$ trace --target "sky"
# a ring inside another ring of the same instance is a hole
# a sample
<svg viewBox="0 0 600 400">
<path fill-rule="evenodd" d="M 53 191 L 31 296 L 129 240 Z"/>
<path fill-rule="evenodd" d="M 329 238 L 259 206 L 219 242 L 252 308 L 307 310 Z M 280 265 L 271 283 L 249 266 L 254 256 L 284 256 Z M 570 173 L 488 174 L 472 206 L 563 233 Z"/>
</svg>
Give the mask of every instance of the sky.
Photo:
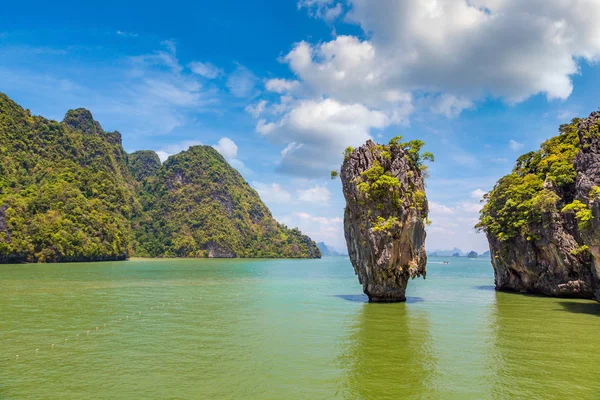
<svg viewBox="0 0 600 400">
<path fill-rule="evenodd" d="M 359 146 L 369 138 L 386 144 L 393 136 L 423 140 L 436 158 L 426 182 L 432 223 L 428 230 L 427 249 L 457 248 L 482 252 L 489 248 L 484 235 L 474 231 L 483 194 L 492 189 L 498 178 L 510 172 L 517 156 L 538 148 L 542 141 L 557 134 L 559 125 L 598 109 L 600 88 L 600 0 L 359 0 L 169 1 L 105 1 L 101 2 L 61 1 L 7 2 L 0 13 L 0 90 L 36 114 L 61 121 L 67 109 L 87 107 L 106 130 L 121 131 L 125 151 L 154 149 L 163 160 L 195 144 L 213 145 L 258 192 L 276 219 L 340 250 L 345 249 L 343 230 L 344 201 L 339 180 L 330 180 L 329 171 L 339 168 L 346 146 Z"/>
</svg>

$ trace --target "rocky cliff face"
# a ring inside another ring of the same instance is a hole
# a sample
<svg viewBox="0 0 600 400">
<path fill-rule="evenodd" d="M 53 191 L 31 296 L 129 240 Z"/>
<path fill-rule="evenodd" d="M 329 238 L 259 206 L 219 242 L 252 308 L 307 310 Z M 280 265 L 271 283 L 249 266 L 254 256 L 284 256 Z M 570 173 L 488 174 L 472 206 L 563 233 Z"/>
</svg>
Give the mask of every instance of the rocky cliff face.
<svg viewBox="0 0 600 400">
<path fill-rule="evenodd" d="M 544 294 L 554 296 L 592 298 L 600 299 L 599 283 L 600 269 L 600 141 L 598 130 L 600 124 L 600 113 L 594 113 L 588 119 L 580 120 L 576 119 L 570 124 L 561 126 L 561 134 L 544 143 L 540 151 L 526 154 L 519 159 L 513 173 L 502 178 L 489 195 L 478 226 L 485 231 L 489 241 L 497 289 Z"/>
<path fill-rule="evenodd" d="M 343 192 L 347 202 L 344 219 L 344 230 L 350 259 L 364 291 L 372 302 L 383 302 L 406 301 L 405 292 L 409 278 L 426 275 L 425 224 L 428 212 L 428 205 L 424 190 L 424 183 L 418 153 L 416 158 L 411 157 L 404 145 L 396 144 L 385 146 L 378 145 L 369 140 L 366 144 L 355 150 L 348 151 L 340 173 L 343 186 Z"/>
</svg>

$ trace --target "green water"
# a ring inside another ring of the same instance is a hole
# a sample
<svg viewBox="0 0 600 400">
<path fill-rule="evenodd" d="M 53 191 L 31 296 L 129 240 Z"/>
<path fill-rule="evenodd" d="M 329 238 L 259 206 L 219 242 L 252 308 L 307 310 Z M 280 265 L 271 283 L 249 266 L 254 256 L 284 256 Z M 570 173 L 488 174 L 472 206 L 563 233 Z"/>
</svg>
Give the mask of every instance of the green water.
<svg viewBox="0 0 600 400">
<path fill-rule="evenodd" d="M 493 273 L 487 260 L 450 259 L 450 265 L 440 264 L 441 259 L 430 259 L 427 280 L 410 281 L 405 304 L 367 304 L 347 258 L 327 258 L 320 260 L 135 260 L 130 262 L 0 266 L 0 398 L 5 399 L 389 399 L 502 399 L 506 398 L 549 399 L 600 399 L 600 304 L 588 301 L 557 299 L 493 292 Z"/>
</svg>

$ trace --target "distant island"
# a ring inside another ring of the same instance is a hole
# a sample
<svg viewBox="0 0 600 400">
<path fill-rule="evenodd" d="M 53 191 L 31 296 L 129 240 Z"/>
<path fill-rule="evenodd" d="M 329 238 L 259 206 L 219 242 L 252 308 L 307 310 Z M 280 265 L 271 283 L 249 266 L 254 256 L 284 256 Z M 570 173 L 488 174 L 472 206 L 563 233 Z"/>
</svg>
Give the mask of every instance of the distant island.
<svg viewBox="0 0 600 400">
<path fill-rule="evenodd" d="M 344 252 L 339 252 L 333 248 L 334 247 L 329 246 L 323 242 L 318 242 L 317 245 L 323 257 L 331 257 L 348 256 L 348 254 Z"/>
<path fill-rule="evenodd" d="M 120 132 L 106 132 L 87 109 L 69 110 L 61 123 L 32 115 L 0 92 L 0 263 L 122 260 L 131 256 L 154 257 L 251 257 L 319 258 L 322 254 L 314 241 L 296 229 L 289 229 L 275 220 L 256 192 L 243 178 L 216 150 L 208 146 L 195 146 L 170 158 L 162 165 L 155 151 L 141 151 L 129 155 L 123 150 Z"/>
<path fill-rule="evenodd" d="M 477 253 L 476 251 L 472 250 L 466 253 L 461 250 L 456 248 L 449 250 L 435 250 L 428 252 L 428 256 L 437 257 L 456 257 L 479 258 L 490 258 L 490 251 L 486 251 L 481 254 Z"/>
</svg>

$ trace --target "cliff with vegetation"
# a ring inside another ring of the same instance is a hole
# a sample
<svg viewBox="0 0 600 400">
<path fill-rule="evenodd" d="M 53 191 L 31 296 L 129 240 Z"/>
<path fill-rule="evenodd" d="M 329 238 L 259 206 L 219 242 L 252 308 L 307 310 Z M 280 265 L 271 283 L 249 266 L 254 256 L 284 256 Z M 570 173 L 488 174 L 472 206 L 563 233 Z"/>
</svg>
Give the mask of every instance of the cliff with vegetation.
<svg viewBox="0 0 600 400">
<path fill-rule="evenodd" d="M 321 255 L 315 243 L 296 229 L 289 229 L 275 221 L 267 207 L 263 204 L 258 195 L 235 169 L 229 166 L 225 159 L 211 146 L 193 146 L 186 151 L 170 157 L 150 179 L 143 177 L 144 209 L 148 211 L 141 220 L 136 222 L 136 240 L 139 245 L 137 252 L 141 255 L 156 257 L 161 255 L 183 257 L 297 257 L 315 258 Z"/>
<path fill-rule="evenodd" d="M 600 268 L 600 113 L 593 113 L 588 119 L 575 119 L 569 124 L 560 126 L 559 135 L 543 143 L 539 151 L 527 153 L 519 158 L 512 173 L 500 179 L 494 188 L 486 197 L 487 202 L 482 210 L 480 221 L 477 227 L 485 231 L 489 242 L 497 289 L 569 297 L 600 298 L 599 284 Z"/>
<path fill-rule="evenodd" d="M 369 140 L 366 144 L 356 149 L 347 149 L 340 173 L 346 204 L 344 219 L 344 230 L 350 259 L 364 291 L 372 302 L 383 302 L 406 301 L 405 292 L 409 279 L 426 275 L 425 226 L 427 221 L 428 207 L 424 186 L 424 160 L 434 160 L 430 153 L 419 154 L 423 145 L 422 141 L 400 142 L 401 137 L 396 137 L 387 145 L 378 145 Z"/>
<path fill-rule="evenodd" d="M 0 263 L 122 260 L 132 255 L 166 257 L 320 257 L 320 253 L 313 241 L 295 229 L 289 229 L 277 223 L 258 196 L 235 170 L 212 148 L 196 147 L 170 158 L 163 166 L 154 151 L 141 151 L 128 155 L 123 149 L 119 132 L 106 132 L 86 109 L 69 110 L 61 123 L 32 115 L 0 92 Z"/>
</svg>

